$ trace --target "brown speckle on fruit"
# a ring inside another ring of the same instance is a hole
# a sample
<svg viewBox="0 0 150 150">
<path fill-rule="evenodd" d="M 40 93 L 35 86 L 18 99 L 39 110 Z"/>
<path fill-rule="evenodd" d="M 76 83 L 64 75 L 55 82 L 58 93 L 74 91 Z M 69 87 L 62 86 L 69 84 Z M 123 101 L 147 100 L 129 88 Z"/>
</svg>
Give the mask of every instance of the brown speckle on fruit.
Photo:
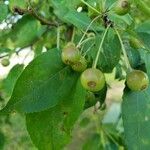
<svg viewBox="0 0 150 150">
<path fill-rule="evenodd" d="M 141 90 L 143 90 L 147 88 L 147 85 L 143 85 L 141 88 Z"/>
<path fill-rule="evenodd" d="M 76 47 L 67 47 L 66 49 L 62 51 L 61 57 L 63 62 L 68 65 L 71 65 L 79 61 L 81 56 L 80 52 L 79 51 Z"/>
<path fill-rule="evenodd" d="M 87 62 L 85 58 L 81 56 L 80 60 L 77 62 L 73 64 L 72 65 L 72 69 L 75 71 L 79 72 L 83 72 L 87 67 Z"/>
<path fill-rule="evenodd" d="M 105 83 L 105 79 L 104 75 L 99 69 L 93 68 L 89 68 L 87 69 L 81 74 L 81 78 L 79 79 L 81 79 L 81 83 L 84 88 L 89 91 L 94 92 L 99 91 L 104 87 Z"/>
<path fill-rule="evenodd" d="M 146 73 L 140 70 L 135 70 L 131 71 L 131 72 L 127 74 L 127 78 L 126 82 L 127 80 L 127 85 L 129 88 L 130 89 L 133 91 L 139 91 L 143 90 L 147 88 L 149 84 L 149 79 Z"/>
<path fill-rule="evenodd" d="M 128 0 L 118 0 L 116 4 L 115 10 L 116 14 L 120 15 L 124 15 L 128 13 L 130 9 L 130 4 Z"/>
<path fill-rule="evenodd" d="M 122 6 L 124 8 L 128 7 L 129 3 L 126 1 L 122 1 L 121 7 Z"/>
<path fill-rule="evenodd" d="M 96 83 L 97 82 L 91 81 L 87 83 L 88 86 L 92 88 L 96 87 Z"/>
</svg>

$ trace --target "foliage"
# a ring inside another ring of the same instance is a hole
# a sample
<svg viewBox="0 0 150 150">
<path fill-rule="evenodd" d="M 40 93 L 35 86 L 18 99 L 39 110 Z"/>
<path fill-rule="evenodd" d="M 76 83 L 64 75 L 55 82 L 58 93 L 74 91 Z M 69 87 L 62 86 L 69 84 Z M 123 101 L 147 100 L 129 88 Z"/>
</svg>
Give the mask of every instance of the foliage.
<svg viewBox="0 0 150 150">
<path fill-rule="evenodd" d="M 15 113 L 21 113 L 25 118 L 25 124 L 29 135 L 35 147 L 41 150 L 55 150 L 70 149 L 69 146 L 72 142 L 75 128 L 81 129 L 85 126 L 87 137 L 83 140 L 80 148 L 84 150 L 104 150 L 117 150 L 121 149 L 136 150 L 149 150 L 150 144 L 150 134 L 149 130 L 150 126 L 150 87 L 143 89 L 136 91 L 131 91 L 136 87 L 130 88 L 128 81 L 124 80 L 127 74 L 134 70 L 142 70 L 147 78 L 146 83 L 147 85 L 150 78 L 150 21 L 149 19 L 150 15 L 149 0 L 133 0 L 86 0 L 21 0 L 12 0 L 6 1 L 4 0 L 0 2 L 0 25 L 4 25 L 3 29 L 0 29 L 0 61 L 3 66 L 7 68 L 10 64 L 9 59 L 14 55 L 19 55 L 24 48 L 27 48 L 34 52 L 34 59 L 26 66 L 24 63 L 13 66 L 6 78 L 2 79 L 0 87 L 0 104 L 1 108 L 0 115 L 0 127 L 5 117 Z M 123 93 L 122 110 L 114 123 L 111 118 L 110 116 L 110 122 L 104 122 L 107 109 L 106 96 L 110 87 L 105 79 L 106 74 L 113 74 L 115 70 L 115 80 L 119 81 L 123 79 L 125 87 Z M 91 106 L 95 110 L 90 112 L 92 115 L 88 118 L 82 117 L 82 113 L 90 109 Z M 5 143 L 5 135 L 0 130 L 0 150 Z M 82 81 L 82 75 L 91 67 L 92 73 L 85 75 L 84 78 L 89 80 Z M 65 49 L 69 42 L 74 43 L 69 48 Z M 97 70 L 101 74 L 95 75 L 93 70 Z M 141 84 L 135 81 L 134 85 Z M 125 129 L 120 131 L 120 126 Z M 98 88 L 94 89 L 98 82 Z M 102 81 L 98 80 L 103 76 Z M 127 3 L 128 8 L 124 8 Z M 91 88 L 87 88 L 90 84 Z"/>
</svg>

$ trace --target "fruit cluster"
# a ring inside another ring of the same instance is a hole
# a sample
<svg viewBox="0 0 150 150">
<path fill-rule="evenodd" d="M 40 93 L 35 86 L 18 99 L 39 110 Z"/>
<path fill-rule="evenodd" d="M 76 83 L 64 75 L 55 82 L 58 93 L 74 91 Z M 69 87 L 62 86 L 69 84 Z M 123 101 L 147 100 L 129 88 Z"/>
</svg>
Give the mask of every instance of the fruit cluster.
<svg viewBox="0 0 150 150">
<path fill-rule="evenodd" d="M 97 62 L 96 63 L 92 68 L 87 68 L 87 62 L 85 58 L 86 57 L 83 57 L 79 50 L 74 43 L 70 42 L 64 48 L 61 55 L 62 59 L 62 60 L 66 65 L 70 65 L 74 71 L 81 72 L 81 78 L 80 76 L 82 86 L 87 90 L 91 92 L 97 92 L 103 89 L 105 85 L 105 77 L 103 72 L 96 68 Z M 126 60 L 127 67 L 130 71 L 127 75 L 126 79 L 126 83 L 129 89 L 133 91 L 138 91 L 143 90 L 147 88 L 149 84 L 149 80 L 147 74 L 140 70 L 135 70 L 131 68 L 127 55 L 124 48 L 122 40 L 118 32 L 116 31 L 117 34 L 120 41 L 120 43 L 123 49 L 123 53 Z M 116 14 L 120 15 L 124 15 L 128 13 L 130 9 L 130 4 L 128 0 L 118 0 L 116 3 L 114 10 Z M 137 38 L 132 36 L 129 41 L 131 46 L 132 47 L 137 49 L 142 47 L 142 43 Z M 106 30 L 100 45 L 102 46 L 105 36 L 107 32 Z M 106 14 L 104 21 L 111 22 L 108 19 Z M 110 24 L 107 25 L 109 26 L 104 26 L 107 28 L 109 28 Z M 97 54 L 98 58 L 99 56 L 99 51 Z M 100 50 L 103 47 L 100 47 L 99 49 Z M 112 26 L 113 29 L 115 27 L 113 26 Z"/>
<path fill-rule="evenodd" d="M 78 49 L 79 48 L 76 48 L 75 44 L 71 42 L 67 44 L 62 51 L 61 58 L 62 56 L 62 61 L 66 64 L 71 66 L 73 70 L 79 72 L 83 72 L 87 67 L 87 63 L 85 58 L 83 57 Z"/>
<path fill-rule="evenodd" d="M 103 73 L 103 72 L 98 69 L 94 68 L 87 68 L 87 62 L 85 58 L 84 58 L 76 47 L 74 43 L 68 43 L 64 48 L 61 56 L 64 63 L 71 66 L 73 70 L 78 72 L 82 72 L 81 77 L 81 83 L 84 88 L 89 91 L 94 92 L 100 91 L 104 87 L 105 83 L 105 77 Z M 149 84 L 149 80 L 147 74 L 140 70 L 131 70 L 127 75 L 126 83 L 129 88 L 134 91 L 138 91 L 143 90 L 147 88 Z"/>
<path fill-rule="evenodd" d="M 74 43 L 68 43 L 64 48 L 61 55 L 62 59 L 62 61 L 66 64 L 71 66 L 73 70 L 78 72 L 82 72 L 81 77 L 81 83 L 85 89 L 90 91 L 95 92 L 100 90 L 104 87 L 105 83 L 105 78 L 103 73 L 99 70 L 95 68 L 90 68 L 86 69 L 87 67 L 87 62 L 85 58 L 85 56 L 84 58 L 76 47 Z"/>
</svg>

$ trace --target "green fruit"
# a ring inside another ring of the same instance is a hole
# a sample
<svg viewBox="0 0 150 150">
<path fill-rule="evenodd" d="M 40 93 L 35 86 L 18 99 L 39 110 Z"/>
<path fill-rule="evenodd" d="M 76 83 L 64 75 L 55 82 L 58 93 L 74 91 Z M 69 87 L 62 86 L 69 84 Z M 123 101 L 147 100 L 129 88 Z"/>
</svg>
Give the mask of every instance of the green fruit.
<svg viewBox="0 0 150 150">
<path fill-rule="evenodd" d="M 63 52 L 64 51 L 68 49 L 76 49 L 76 47 L 74 43 L 72 42 L 68 42 L 67 45 L 63 48 Z"/>
<path fill-rule="evenodd" d="M 88 68 L 90 69 L 86 69 L 81 75 L 81 83 L 83 87 L 87 90 L 94 92 L 99 91 L 104 87 L 105 83 L 105 79 L 104 75 L 100 70 L 93 68 Z"/>
<path fill-rule="evenodd" d="M 79 61 L 72 65 L 72 69 L 75 71 L 79 72 L 83 72 L 87 67 L 87 62 L 85 58 L 83 57 L 81 57 Z"/>
<path fill-rule="evenodd" d="M 10 63 L 9 59 L 5 58 L 3 60 L 2 58 L 1 64 L 5 67 L 9 65 Z"/>
<path fill-rule="evenodd" d="M 116 5 L 115 10 L 116 14 L 120 15 L 124 15 L 128 13 L 130 9 L 130 4 L 128 0 L 118 0 L 117 4 Z"/>
<path fill-rule="evenodd" d="M 62 52 L 61 57 L 63 62 L 68 65 L 72 65 L 76 63 L 80 60 L 81 56 L 81 55 L 78 49 L 74 46 L 68 45 L 70 46 L 65 47 Z"/>
<path fill-rule="evenodd" d="M 127 80 L 126 78 L 127 85 L 131 90 L 135 91 L 139 91 L 143 90 L 147 88 L 149 84 L 149 80 L 147 74 L 142 71 L 138 70 L 134 70 L 132 71 L 128 74 L 127 75 Z"/>
<path fill-rule="evenodd" d="M 129 40 L 130 46 L 136 49 L 142 48 L 143 45 L 141 41 L 134 37 L 131 37 Z"/>
<path fill-rule="evenodd" d="M 33 5 L 37 5 L 39 2 L 39 0 L 31 0 L 31 2 Z"/>
</svg>

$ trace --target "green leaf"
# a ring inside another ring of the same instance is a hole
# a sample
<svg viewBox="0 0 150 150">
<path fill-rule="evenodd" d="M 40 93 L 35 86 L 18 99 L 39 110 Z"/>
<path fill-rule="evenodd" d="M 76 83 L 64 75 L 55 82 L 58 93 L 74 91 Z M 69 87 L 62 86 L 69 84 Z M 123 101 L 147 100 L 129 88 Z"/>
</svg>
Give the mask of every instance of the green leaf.
<svg viewBox="0 0 150 150">
<path fill-rule="evenodd" d="M 9 33 L 8 34 L 7 45 L 9 45 L 9 42 L 12 46 L 11 47 L 15 48 L 26 47 L 32 44 L 45 32 L 46 28 L 46 27 L 41 25 L 39 21 L 38 21 L 33 17 L 29 15 L 26 15 L 20 19 L 13 27 L 12 31 Z"/>
<path fill-rule="evenodd" d="M 57 29 L 53 28 L 44 33 L 40 39 L 32 45 L 32 48 L 35 54 L 35 56 L 37 56 L 42 53 L 43 47 L 47 48 L 45 49 L 50 49 L 56 46 L 57 37 L 55 36 L 57 35 L 56 30 Z"/>
<path fill-rule="evenodd" d="M 138 36 L 142 39 L 142 43 L 143 42 L 145 47 L 149 49 L 150 49 L 150 44 L 149 40 L 150 38 L 150 34 L 146 33 L 147 32 L 143 33 L 145 32 L 141 32 L 137 34 L 140 35 Z"/>
<path fill-rule="evenodd" d="M 70 9 L 75 9 L 77 6 L 78 5 L 81 3 L 81 0 L 71 0 L 73 1 L 67 0 L 61 0 L 62 5 L 63 5 Z M 60 3 L 60 1 L 59 0 L 54 0 L 58 2 L 56 3 Z"/>
<path fill-rule="evenodd" d="M 40 55 L 41 53 L 42 55 L 43 47 L 43 41 L 37 41 L 32 47 L 32 48 L 34 52 L 34 57 L 36 57 Z"/>
<path fill-rule="evenodd" d="M 67 6 L 61 4 L 60 2 L 56 1 L 52 1 L 52 2 L 54 9 L 55 14 L 63 21 L 67 23 L 73 24 L 75 26 L 80 29 L 84 29 L 84 31 L 91 22 L 91 20 L 87 15 L 87 14 L 82 12 L 78 12 L 74 9 L 70 9 L 66 7 Z M 93 26 L 92 24 L 90 29 L 93 30 L 97 30 L 102 31 L 103 29 L 103 27 L 99 24 L 97 25 L 93 23 Z"/>
<path fill-rule="evenodd" d="M 6 18 L 8 14 L 8 8 L 6 4 L 5 6 L 5 4 L 0 2 L 0 24 L 5 18 L 6 20 Z"/>
<path fill-rule="evenodd" d="M 117 129 L 118 125 L 118 118 L 117 121 L 116 121 L 113 123 L 103 123 L 103 129 L 106 134 L 106 135 L 109 141 L 108 144 L 108 146 L 109 144 L 111 148 L 111 146 L 113 147 L 115 148 L 112 150 L 116 149 L 118 150 L 117 147 L 117 146 L 121 145 L 119 146 L 124 146 L 123 135 L 120 130 L 119 132 Z M 110 120 L 111 122 L 111 117 Z M 122 128 L 122 125 L 121 126 Z"/>
<path fill-rule="evenodd" d="M 3 80 L 2 85 L 2 87 L 8 98 L 9 97 L 10 97 L 12 93 L 16 82 L 18 78 L 23 70 L 24 65 L 20 65 L 18 64 L 14 66 L 10 71 L 7 77 Z"/>
<path fill-rule="evenodd" d="M 14 110 L 27 113 L 34 112 L 38 112 L 53 107 L 64 97 L 68 96 L 72 89 L 73 84 L 74 85 L 75 81 L 73 77 L 77 77 L 77 74 L 72 74 L 72 73 L 68 67 L 64 67 L 62 63 L 59 51 L 57 49 L 53 49 L 41 55 L 31 62 L 25 69 L 17 81 L 12 96 L 7 105 L 2 111 L 1 113 L 6 113 L 10 112 Z"/>
<path fill-rule="evenodd" d="M 133 67 L 131 68 L 136 68 L 141 65 L 141 59 L 139 51 L 135 49 L 130 47 L 129 45 L 126 49 L 127 54 L 131 65 Z"/>
<path fill-rule="evenodd" d="M 150 20 L 146 21 L 138 25 L 136 29 L 138 33 L 139 32 L 144 32 L 150 34 L 150 29 L 149 31 L 150 25 Z"/>
<path fill-rule="evenodd" d="M 101 54 L 100 53 L 99 62 L 98 66 L 99 65 L 101 69 L 102 70 L 105 72 L 111 72 L 116 65 L 117 65 L 120 59 L 121 53 L 121 47 L 118 39 L 116 35 L 111 31 L 108 33 L 103 46 L 103 50 Z"/>
<path fill-rule="evenodd" d="M 32 7 L 38 7 L 38 13 L 41 17 L 51 20 L 53 18 L 53 14 L 52 11 L 53 11 L 51 7 L 50 9 L 50 5 L 49 4 L 52 4 L 51 3 L 50 1 L 49 3 L 48 5 L 48 3 L 46 0 L 42 0 L 44 1 L 38 1 L 38 5 L 33 6 L 35 5 L 33 4 L 32 3 Z"/>
<path fill-rule="evenodd" d="M 8 47 L 6 45 L 6 41 L 9 37 L 9 34 L 11 30 L 9 29 L 2 29 L 4 30 L 0 30 L 0 53 L 3 52 L 5 52 L 5 48 L 7 52 L 7 50 Z"/>
<path fill-rule="evenodd" d="M 63 18 L 63 19 L 77 27 L 77 28 L 82 29 L 86 29 L 91 22 L 91 19 L 86 15 L 88 14 L 80 12 L 74 11 L 68 11 Z M 103 29 L 103 28 L 100 24 L 99 26 L 93 23 L 93 25 L 89 28 L 92 30 L 97 30 L 102 31 Z"/>
<path fill-rule="evenodd" d="M 29 15 L 26 15 L 22 17 L 17 23 L 13 25 L 13 29 L 8 31 L 4 34 L 4 39 L 5 39 L 2 44 L 4 44 L 1 46 L 6 47 L 12 49 L 19 48 L 17 47 L 22 48 L 27 47 L 33 44 L 46 30 L 46 26 L 42 26 L 39 21 L 38 21 L 33 17 Z"/>
<path fill-rule="evenodd" d="M 120 81 L 125 79 L 125 74 L 124 76 L 123 68 L 122 64 L 118 64 L 115 69 L 115 79 L 118 79 Z"/>
<path fill-rule="evenodd" d="M 147 52 L 142 49 L 141 48 L 140 54 L 142 59 L 145 63 L 146 68 L 148 76 L 150 77 L 150 52 Z"/>
<path fill-rule="evenodd" d="M 5 138 L 4 134 L 0 131 L 0 150 L 3 150 L 5 142 Z"/>
<path fill-rule="evenodd" d="M 58 105 L 46 111 L 26 115 L 26 121 L 27 129 L 33 142 L 38 149 L 41 150 L 62 150 L 64 146 L 68 143 L 71 137 L 70 133 L 74 124 L 78 117 L 81 113 L 82 112 L 85 100 L 85 91 L 82 87 L 79 80 L 74 87 L 72 91 L 68 97 L 62 97 L 62 101 L 58 103 Z M 42 136 L 45 135 L 47 136 Z"/>
<path fill-rule="evenodd" d="M 98 102 L 100 102 L 100 106 L 103 106 L 101 105 L 105 102 L 107 91 L 107 85 L 105 84 L 104 88 L 101 90 L 97 92 L 93 93 L 88 91 L 86 95 L 86 99 L 84 108 L 86 109 L 93 106 Z"/>
<path fill-rule="evenodd" d="M 110 13 L 109 15 L 110 19 L 111 20 L 116 24 L 118 24 L 116 25 L 120 27 L 118 28 L 126 29 L 129 25 L 130 27 L 133 22 L 133 18 L 128 14 L 124 15 L 125 16 L 120 16 L 114 13 Z"/>
<path fill-rule="evenodd" d="M 145 91 L 141 92 L 134 92 L 126 90 L 124 92 L 122 108 L 122 114 L 124 126 L 125 134 L 125 141 L 128 149 L 135 150 L 141 150 L 139 149 L 149 150 L 150 144 L 150 140 L 149 142 L 150 136 L 150 131 L 149 133 L 150 123 L 150 107 L 149 109 L 150 103 L 150 98 L 149 94 L 150 92 L 150 88 Z"/>
<path fill-rule="evenodd" d="M 25 0 L 10 0 L 9 3 L 10 10 L 13 12 L 15 7 L 17 7 L 23 9 L 27 8 L 27 1 Z"/>
<path fill-rule="evenodd" d="M 12 51 L 8 48 L 0 48 L 0 53 L 2 53 L 6 52 L 7 53 Z"/>
<path fill-rule="evenodd" d="M 71 0 L 73 1 L 67 0 L 60 0 L 62 1 L 58 0 L 49 0 L 50 4 L 51 2 L 54 7 L 58 7 L 62 6 L 62 9 L 64 7 L 71 10 L 76 8 L 81 2 L 81 0 Z"/>
<path fill-rule="evenodd" d="M 104 102 L 105 102 L 107 91 L 107 84 L 105 84 L 104 88 L 98 92 L 95 93 L 95 96 L 97 100 L 97 103 L 99 100 L 101 107 Z"/>
<path fill-rule="evenodd" d="M 122 114 L 124 126 L 125 134 L 125 141 L 128 149 L 135 150 L 141 150 L 139 149 L 149 150 L 150 144 L 150 134 L 149 130 L 150 126 L 150 86 L 148 89 L 140 92 L 133 92 L 126 88 L 124 92 L 122 108 Z M 147 71 L 150 78 L 150 54 L 148 53 L 144 53 L 146 54 L 142 56 L 145 61 L 147 70 Z"/>
<path fill-rule="evenodd" d="M 117 36 L 116 35 L 113 30 L 110 29 L 106 37 L 103 45 L 103 49 L 101 51 L 98 62 L 97 66 L 104 72 L 108 73 L 112 72 L 113 68 L 117 65 L 120 59 L 121 53 L 121 48 L 120 43 Z M 97 37 L 96 42 L 96 47 L 93 47 L 91 51 L 91 52 L 93 59 L 94 61 L 97 54 L 98 48 L 99 50 L 99 45 L 101 41 L 101 38 L 99 37 Z"/>
<path fill-rule="evenodd" d="M 106 8 L 107 8 L 113 5 L 116 1 L 117 0 L 107 0 L 106 3 Z"/>
<path fill-rule="evenodd" d="M 150 48 L 150 41 L 149 43 L 150 35 L 150 20 L 146 21 L 145 22 L 138 25 L 136 29 L 137 32 L 139 36 L 142 40 L 146 47 Z"/>
</svg>

